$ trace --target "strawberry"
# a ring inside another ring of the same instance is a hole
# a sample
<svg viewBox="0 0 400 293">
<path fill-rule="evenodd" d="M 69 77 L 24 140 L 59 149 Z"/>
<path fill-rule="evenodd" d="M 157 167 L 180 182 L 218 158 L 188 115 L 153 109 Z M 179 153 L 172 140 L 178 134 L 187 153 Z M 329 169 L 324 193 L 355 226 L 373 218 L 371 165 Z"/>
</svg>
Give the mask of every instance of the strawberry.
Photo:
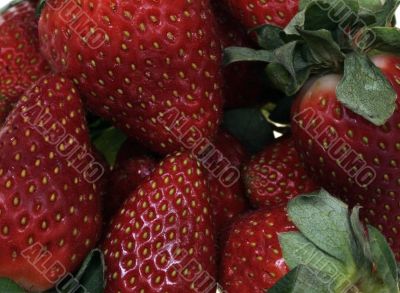
<svg viewBox="0 0 400 293">
<path fill-rule="evenodd" d="M 223 93 L 226 108 L 235 108 L 257 104 L 263 95 L 263 90 L 262 83 L 259 72 L 264 68 L 260 68 L 255 64 L 243 63 L 239 63 L 223 69 L 223 74 L 224 80 Z M 225 10 L 223 3 L 219 0 L 212 0 L 211 3 L 215 17 L 217 21 L 217 33 L 223 49 L 232 46 L 252 46 L 253 44 L 244 28 Z"/>
<path fill-rule="evenodd" d="M 388 239 L 396 256 L 400 261 L 400 243 L 398 239 L 400 209 L 397 203 L 400 199 L 400 182 L 397 174 L 399 162 L 396 158 L 400 149 L 400 130 L 399 94 L 400 58 L 391 54 L 399 49 L 396 43 L 400 39 L 397 28 L 393 28 L 394 13 L 400 2 L 375 3 L 367 6 L 369 14 L 374 16 L 360 26 L 357 22 L 366 12 L 365 7 L 356 5 L 349 8 L 351 17 L 338 22 L 330 16 L 339 14 L 340 8 L 333 3 L 327 2 L 323 4 L 311 1 L 289 26 L 284 30 L 268 26 L 263 27 L 258 35 L 260 43 L 271 43 L 273 48 L 257 51 L 251 49 L 233 48 L 227 51 L 226 59 L 235 61 L 246 60 L 269 62 L 266 71 L 271 83 L 289 96 L 298 94 L 292 110 L 292 130 L 297 150 L 313 178 L 323 187 L 333 194 L 346 200 L 352 206 L 358 204 L 364 207 L 361 218 L 379 228 Z M 369 53 L 379 51 L 380 55 Z"/>
<path fill-rule="evenodd" d="M 268 292 L 272 293 L 291 292 L 359 292 L 383 293 L 390 292 L 399 293 L 399 279 L 395 257 L 383 235 L 375 228 L 371 226 L 364 227 L 359 218 L 360 206 L 350 210 L 348 206 L 324 190 L 315 192 L 291 199 L 286 209 L 283 205 L 258 210 L 242 217 L 233 224 L 224 252 L 223 262 L 221 268 L 223 292 Z"/>
<path fill-rule="evenodd" d="M 270 288 L 282 277 L 286 274 L 289 270 L 283 258 L 277 234 L 295 230 L 294 226 L 288 219 L 285 206 L 281 205 L 268 209 L 262 209 L 248 214 L 235 221 L 232 226 L 224 250 L 222 264 L 222 286 L 225 292 L 265 292 L 265 290 Z"/>
<path fill-rule="evenodd" d="M 218 235 L 219 235 L 228 228 L 230 224 L 236 217 L 247 209 L 247 205 L 244 194 L 244 187 L 241 178 L 237 178 L 237 180 L 232 186 L 226 186 L 224 181 L 220 178 L 214 176 L 212 172 L 207 172 L 213 213 Z M 247 158 L 246 152 L 241 144 L 231 135 L 224 131 L 220 131 L 215 141 L 215 147 L 230 163 L 234 167 L 240 170 L 242 165 Z"/>
<path fill-rule="evenodd" d="M 299 95 L 293 108 L 293 134 L 297 142 L 297 147 L 310 172 L 319 183 L 331 192 L 346 199 L 352 206 L 358 204 L 364 207 L 362 215 L 365 221 L 381 229 L 388 239 L 398 258 L 400 257 L 400 244 L 397 240 L 400 227 L 398 219 L 400 208 L 396 203 L 400 200 L 400 193 L 398 175 L 400 162 L 396 159 L 400 146 L 400 113 L 398 109 L 383 126 L 379 127 L 374 125 L 360 116 L 354 113 L 337 100 L 336 89 L 341 77 L 337 75 L 328 75 L 314 81 Z M 396 91 L 400 96 L 400 87 L 397 81 L 400 74 L 400 58 L 392 55 L 381 55 L 373 58 L 374 62 L 382 71 Z M 313 126 L 309 123 L 315 118 L 318 123 Z M 396 100 L 397 107 L 400 107 L 400 99 Z"/>
<path fill-rule="evenodd" d="M 182 135 L 187 133 L 191 140 L 201 137 L 212 138 L 216 133 L 220 120 L 222 103 L 221 90 L 221 74 L 220 70 L 221 54 L 220 45 L 215 32 L 215 24 L 208 1 L 204 0 L 195 1 L 179 0 L 143 1 L 117 2 L 108 0 L 92 1 L 87 0 L 75 1 L 49 0 L 43 10 L 39 23 L 39 33 L 43 53 L 57 72 L 62 72 L 72 79 L 86 98 L 86 103 L 91 110 L 106 120 L 110 120 L 129 135 L 154 151 L 166 154 L 183 148 Z M 168 110 L 173 110 L 173 119 L 167 123 L 164 119 Z M 93 27 L 82 24 L 87 22 L 95 24 Z M 77 16 L 79 12 L 80 20 L 76 21 Z"/>
<path fill-rule="evenodd" d="M 223 0 L 229 8 L 232 13 L 246 28 L 251 29 L 264 24 L 272 24 L 282 28 L 286 26 L 298 12 L 299 8 L 299 0 L 288 0 L 284 1 L 280 0 L 263 1 L 253 0 Z"/>
<path fill-rule="evenodd" d="M 268 146 L 260 153 L 254 156 L 244 169 L 244 179 L 246 186 L 249 199 L 254 207 L 271 207 L 281 204 L 286 204 L 289 200 L 298 195 L 304 193 L 311 192 L 318 189 L 317 185 L 307 174 L 303 164 L 295 148 L 295 143 L 292 137 L 287 136 L 278 140 L 273 144 Z"/>
<path fill-rule="evenodd" d="M 209 195 L 205 178 L 201 170 L 199 163 L 186 153 L 176 153 L 165 158 L 148 178 L 131 195 L 111 223 L 103 247 L 107 269 L 106 275 L 107 283 L 105 293 L 127 292 L 209 292 L 202 286 L 209 286 L 214 287 L 215 267 L 215 254 L 212 217 Z"/>
<path fill-rule="evenodd" d="M 112 215 L 119 209 L 122 204 L 136 188 L 138 186 L 145 180 L 145 178 L 151 174 L 157 164 L 157 160 L 148 153 L 140 148 L 137 143 L 127 140 L 122 146 L 119 152 L 115 166 L 110 175 L 109 195 L 107 201 L 108 202 L 107 209 L 108 214 Z"/>
<path fill-rule="evenodd" d="M 4 122 L 8 115 L 10 111 L 10 105 L 7 100 L 7 99 L 1 96 L 0 97 L 0 124 Z"/>
<path fill-rule="evenodd" d="M 49 289 L 66 273 L 73 272 L 95 244 L 99 236 L 102 219 L 99 191 L 96 182 L 102 174 L 102 167 L 94 160 L 81 101 L 72 83 L 63 77 L 52 75 L 47 75 L 36 82 L 34 86 L 25 93 L 9 116 L 0 133 L 0 264 L 0 276 L 12 279 L 28 290 L 39 291 Z"/>
<path fill-rule="evenodd" d="M 1 33 L 0 38 L 0 96 L 3 96 L 8 104 L 16 103 L 25 90 L 29 88 L 32 84 L 49 71 L 49 66 L 39 52 L 37 25 L 37 21 L 35 17 L 35 8 L 29 1 L 21 1 L 14 5 L 0 15 L 0 29 Z"/>
</svg>

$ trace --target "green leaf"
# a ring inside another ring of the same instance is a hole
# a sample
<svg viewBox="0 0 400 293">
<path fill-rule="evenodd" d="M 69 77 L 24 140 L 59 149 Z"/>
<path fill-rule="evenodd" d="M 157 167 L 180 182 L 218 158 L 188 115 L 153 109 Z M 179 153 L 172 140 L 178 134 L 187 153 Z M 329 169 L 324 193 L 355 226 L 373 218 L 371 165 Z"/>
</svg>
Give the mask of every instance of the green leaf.
<svg viewBox="0 0 400 293">
<path fill-rule="evenodd" d="M 365 48 L 371 48 L 386 52 L 394 53 L 397 54 L 400 50 L 400 29 L 393 27 L 372 27 L 365 31 L 362 38 L 365 43 Z"/>
<path fill-rule="evenodd" d="M 25 293 L 27 292 L 11 280 L 10 279 L 2 278 L 0 280 L 0 292 L 9 293 Z"/>
<path fill-rule="evenodd" d="M 306 42 L 310 49 L 311 54 L 315 60 L 319 63 L 326 64 L 332 64 L 332 68 L 339 68 L 345 57 L 340 48 L 338 44 L 334 40 L 330 31 L 324 29 L 313 31 L 298 29 L 299 33 Z"/>
<path fill-rule="evenodd" d="M 360 212 L 361 206 L 356 206 L 352 211 L 350 218 L 352 230 L 355 238 L 355 246 L 353 250 L 353 254 L 355 258 L 356 263 L 358 267 L 362 267 L 368 271 L 372 270 L 372 258 L 369 244 L 365 230 L 360 220 Z"/>
<path fill-rule="evenodd" d="M 299 3 L 299 9 L 300 11 L 305 9 L 311 2 L 316 1 L 314 0 L 300 0 Z"/>
<path fill-rule="evenodd" d="M 296 94 L 303 86 L 309 78 L 311 74 L 311 68 L 309 67 L 299 71 L 296 74 L 295 80 L 293 77 L 286 69 L 283 65 L 275 63 L 270 63 L 272 64 L 267 65 L 266 72 L 268 78 L 273 85 L 278 89 L 284 93 L 289 96 Z"/>
<path fill-rule="evenodd" d="M 268 24 L 261 26 L 254 29 L 250 31 L 250 33 L 254 32 L 256 34 L 257 42 L 259 45 L 261 47 L 268 50 L 273 50 L 280 47 L 284 45 L 284 42 L 282 38 L 283 30 L 280 28 L 276 26 Z"/>
<path fill-rule="evenodd" d="M 57 286 L 56 290 L 50 292 L 67 293 L 73 292 L 78 293 L 103 293 L 105 284 L 104 279 L 105 266 L 103 254 L 99 249 L 93 249 L 89 254 L 84 261 L 76 275 L 65 279 L 65 282 L 63 282 Z"/>
<path fill-rule="evenodd" d="M 285 28 L 284 31 L 287 35 L 298 35 L 297 27 L 304 27 L 305 17 L 305 11 L 300 11 L 299 13 L 295 15 Z"/>
<path fill-rule="evenodd" d="M 309 53 L 307 47 L 303 45 L 303 43 L 298 41 L 294 41 L 288 43 L 281 47 L 273 51 L 274 58 L 274 62 L 268 65 L 266 69 L 266 72 L 270 80 L 274 85 L 277 88 L 282 91 L 288 96 L 294 95 L 304 84 L 308 79 L 311 73 L 311 67 L 313 64 L 307 59 Z"/>
<path fill-rule="evenodd" d="M 39 0 L 38 3 L 37 7 L 36 8 L 36 17 L 39 18 L 43 9 L 45 5 L 47 0 Z"/>
<path fill-rule="evenodd" d="M 396 260 L 393 253 L 390 248 L 389 245 L 383 235 L 375 228 L 371 226 L 367 226 L 370 242 L 371 249 L 373 260 L 377 270 L 377 273 L 387 286 L 390 288 L 391 292 L 399 292 L 399 282 L 397 268 Z"/>
<path fill-rule="evenodd" d="M 266 145 L 274 140 L 273 130 L 270 124 L 268 124 L 261 113 L 260 109 L 256 108 L 242 108 L 240 109 L 229 110 L 225 112 L 223 123 L 223 127 L 240 141 L 250 153 L 256 153 L 264 149 Z"/>
<path fill-rule="evenodd" d="M 360 5 L 363 9 L 371 11 L 375 15 L 376 19 L 375 26 L 390 26 L 392 23 L 394 18 L 395 12 L 400 4 L 400 0 L 387 0 L 383 1 L 379 0 L 361 0 Z"/>
<path fill-rule="evenodd" d="M 384 124 L 391 117 L 395 110 L 397 95 L 390 83 L 381 72 L 370 60 L 367 56 L 355 52 L 346 56 L 344 67 L 344 75 L 337 88 L 337 99 L 352 111 L 360 115 L 375 125 L 380 126 Z"/>
<path fill-rule="evenodd" d="M 283 253 L 286 264 L 292 269 L 300 265 L 305 265 L 311 268 L 324 273 L 329 276 L 340 275 L 337 273 L 346 274 L 346 269 L 342 262 L 330 256 L 318 248 L 300 233 L 296 232 L 289 232 L 287 233 L 283 233 L 279 235 L 279 240 Z"/>
<path fill-rule="evenodd" d="M 282 65 L 289 73 L 296 80 L 296 72 L 300 69 L 306 68 L 307 66 L 306 62 L 302 59 L 297 50 L 300 46 L 300 44 L 297 40 L 284 45 L 273 52 L 274 57 L 274 62 Z"/>
<path fill-rule="evenodd" d="M 269 62 L 273 61 L 273 55 L 271 51 L 261 50 L 255 50 L 250 48 L 238 47 L 229 47 L 224 50 L 223 65 L 224 67 L 233 63 L 246 61 L 265 62 Z"/>
<path fill-rule="evenodd" d="M 118 152 L 120 148 L 127 138 L 125 134 L 120 130 L 111 126 L 110 128 L 106 129 L 99 134 L 93 139 L 93 143 L 98 150 L 103 154 L 109 164 L 112 166 L 114 165 Z"/>
<path fill-rule="evenodd" d="M 319 0 L 316 4 L 315 0 L 314 2 L 310 4 L 304 12 L 304 23 L 302 27 L 306 30 L 316 30 L 320 29 L 333 30 L 338 26 L 338 23 L 333 21 L 328 15 L 328 12 L 330 8 L 329 4 Z"/>
<path fill-rule="evenodd" d="M 269 293 L 330 293 L 332 292 L 329 287 L 329 283 L 327 284 L 325 283 L 319 278 L 320 272 L 315 271 L 310 268 L 306 266 L 300 265 L 291 271 L 274 285 L 275 286 L 267 291 Z"/>
<path fill-rule="evenodd" d="M 95 293 L 100 293 L 104 291 L 104 283 L 105 265 L 103 253 L 98 249 L 93 249 L 90 253 L 85 260 L 77 274 L 76 277 L 80 282 L 83 286 L 85 288 L 90 292 Z"/>
<path fill-rule="evenodd" d="M 289 216 L 293 222 L 304 236 L 312 242 L 316 246 L 324 252 L 340 261 L 350 269 L 354 267 L 353 248 L 354 247 L 353 238 L 350 222 L 348 209 L 347 205 L 330 195 L 325 190 L 321 190 L 312 194 L 295 198 L 289 202 L 288 209 Z"/>
</svg>

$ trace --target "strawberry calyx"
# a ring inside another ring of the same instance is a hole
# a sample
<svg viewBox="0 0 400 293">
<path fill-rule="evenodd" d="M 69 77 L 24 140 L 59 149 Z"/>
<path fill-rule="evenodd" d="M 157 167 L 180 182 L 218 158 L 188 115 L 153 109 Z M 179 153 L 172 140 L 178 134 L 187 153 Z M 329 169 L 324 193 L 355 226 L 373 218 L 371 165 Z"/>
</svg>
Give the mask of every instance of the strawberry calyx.
<svg viewBox="0 0 400 293">
<path fill-rule="evenodd" d="M 289 202 L 288 209 L 289 218 L 297 227 L 299 232 L 291 232 L 279 234 L 279 239 L 285 261 L 291 271 L 272 288 L 268 292 L 272 293 L 279 292 L 354 292 L 371 293 L 400 292 L 396 261 L 394 255 L 385 239 L 377 229 L 371 226 L 364 227 L 359 220 L 360 207 L 356 207 L 350 211 L 348 206 L 325 191 L 325 189 L 317 192 L 295 198 Z"/>
<path fill-rule="evenodd" d="M 46 3 L 46 0 L 39 0 L 36 8 L 36 16 L 39 18 L 44 7 Z"/>
<path fill-rule="evenodd" d="M 400 49 L 400 30 L 392 26 L 394 21 L 394 12 L 400 4 L 400 0 L 390 0 L 383 2 L 376 0 L 348 0 L 338 1 L 316 0 L 303 0 L 300 6 L 301 10 L 284 29 L 269 24 L 256 28 L 250 32 L 255 35 L 261 50 L 246 48 L 234 47 L 226 48 L 224 56 L 224 64 L 228 65 L 235 62 L 250 61 L 264 62 L 268 63 L 265 70 L 270 81 L 274 86 L 289 96 L 296 94 L 312 76 L 318 76 L 333 73 L 337 73 L 343 76 L 337 91 L 338 100 L 355 113 L 360 115 L 375 125 L 380 126 L 386 123 L 395 111 L 397 95 L 390 83 L 372 62 L 369 57 L 380 52 L 397 53 Z"/>
</svg>

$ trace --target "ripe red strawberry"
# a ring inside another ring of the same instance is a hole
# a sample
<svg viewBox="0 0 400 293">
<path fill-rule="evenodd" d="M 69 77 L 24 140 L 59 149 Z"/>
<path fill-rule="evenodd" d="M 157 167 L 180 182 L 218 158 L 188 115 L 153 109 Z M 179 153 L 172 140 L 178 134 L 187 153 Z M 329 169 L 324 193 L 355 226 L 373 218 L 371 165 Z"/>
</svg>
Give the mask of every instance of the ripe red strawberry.
<svg viewBox="0 0 400 293">
<path fill-rule="evenodd" d="M 286 204 L 289 200 L 298 195 L 304 193 L 311 192 L 319 188 L 317 185 L 307 174 L 295 148 L 293 138 L 289 136 L 277 140 L 274 144 L 267 146 L 264 151 L 254 156 L 250 162 L 244 167 L 244 178 L 249 199 L 254 207 L 272 207 L 281 204 Z"/>
<path fill-rule="evenodd" d="M 148 178 L 145 182 L 138 187 L 113 220 L 103 246 L 107 268 L 106 276 L 107 280 L 106 293 L 126 292 L 207 292 L 203 286 L 214 286 L 215 268 L 215 254 L 212 217 L 208 188 L 199 164 L 188 154 L 177 153 L 166 158 Z"/>
<path fill-rule="evenodd" d="M 242 49 L 232 48 L 227 50 L 226 63 L 244 60 L 263 60 L 268 62 L 266 72 L 271 82 L 278 88 L 290 96 L 300 92 L 299 96 L 293 107 L 293 137 L 296 142 L 299 153 L 317 182 L 336 196 L 341 196 L 353 206 L 357 203 L 364 207 L 362 216 L 366 221 L 379 228 L 388 239 L 399 261 L 400 259 L 400 242 L 397 241 L 400 229 L 399 221 L 400 207 L 398 203 L 400 197 L 399 162 L 397 158 L 400 150 L 400 99 L 400 58 L 390 54 L 397 51 L 397 37 L 392 39 L 387 36 L 397 35 L 398 29 L 392 27 L 395 12 L 399 3 L 391 2 L 385 3 L 386 9 L 376 3 L 351 8 L 357 17 L 347 19 L 345 23 L 333 21 L 331 16 L 341 9 L 332 2 L 325 2 L 324 8 L 312 0 L 298 18 L 298 22 L 274 35 L 272 27 L 266 27 L 258 43 L 266 45 L 267 40 L 273 44 L 272 50 L 256 51 L 247 49 L 245 58 L 239 56 Z M 355 19 L 361 19 L 366 8 L 376 18 L 368 21 L 360 27 Z M 387 52 L 380 55 L 368 55 L 376 51 Z"/>
<path fill-rule="evenodd" d="M 49 71 L 49 66 L 39 52 L 37 25 L 37 20 L 35 16 L 35 8 L 29 1 L 22 1 L 6 10 L 0 17 L 0 89 L 0 95 L 4 97 L 8 103 L 16 103 L 20 97 L 32 84 Z"/>
<path fill-rule="evenodd" d="M 133 191 L 144 181 L 147 176 L 149 176 L 157 165 L 157 160 L 144 150 L 140 148 L 137 143 L 127 140 L 122 146 L 118 154 L 118 157 L 115 166 L 110 175 L 109 195 L 107 201 L 107 208 L 106 210 L 107 214 L 112 215 L 116 212 Z"/>
<path fill-rule="evenodd" d="M 8 118 L 0 134 L 0 276 L 12 279 L 28 290 L 41 291 L 50 288 L 65 274 L 74 271 L 90 250 L 95 245 L 100 233 L 101 222 L 99 190 L 95 182 L 102 173 L 101 167 L 94 160 L 81 101 L 72 83 L 63 77 L 48 75 L 39 80 L 20 100 Z"/>
<path fill-rule="evenodd" d="M 380 228 L 388 239 L 397 257 L 400 258 L 400 243 L 398 239 L 400 208 L 398 204 L 400 193 L 398 175 L 400 161 L 396 159 L 400 148 L 400 113 L 397 109 L 384 126 L 379 127 L 374 125 L 345 107 L 336 99 L 336 88 L 341 76 L 335 75 L 329 75 L 310 83 L 299 96 L 293 108 L 293 134 L 298 144 L 298 149 L 310 171 L 319 183 L 334 194 L 342 196 L 352 205 L 359 204 L 364 207 L 362 216 L 368 222 L 375 226 Z M 400 58 L 395 56 L 382 55 L 373 58 L 374 62 L 382 71 L 399 95 L 400 87 L 398 80 L 400 73 Z M 397 98 L 397 107 L 400 107 L 400 100 Z M 309 123 L 315 119 L 314 125 Z"/>
<path fill-rule="evenodd" d="M 244 187 L 241 178 L 237 178 L 238 180 L 231 186 L 225 186 L 225 182 L 218 177 L 215 177 L 211 172 L 207 172 L 208 179 L 209 183 L 213 214 L 216 225 L 217 233 L 220 234 L 227 229 L 233 220 L 247 209 L 247 205 L 244 194 Z M 240 170 L 242 165 L 247 158 L 246 152 L 241 144 L 233 137 L 224 131 L 220 131 L 216 139 L 215 144 L 216 149 L 222 153 L 232 166 Z"/>
<path fill-rule="evenodd" d="M 73 1 L 49 0 L 46 4 L 39 22 L 39 32 L 43 53 L 56 71 L 64 73 L 73 80 L 84 95 L 89 108 L 102 117 L 109 120 L 146 146 L 157 152 L 166 153 L 182 148 L 181 134 L 188 133 L 196 140 L 199 131 L 201 137 L 213 137 L 218 129 L 222 107 L 220 66 L 221 60 L 221 47 L 215 32 L 215 22 L 210 9 L 209 1 L 204 0 L 192 1 L 183 0 L 175 1 L 166 0 L 156 1 L 132 1 L 128 2 L 104 0 L 94 2 L 89 0 Z M 166 111 L 174 109 L 176 114 L 173 122 L 179 120 L 179 130 L 169 131 L 160 119 Z M 86 21 L 96 25 L 81 25 Z M 78 17 L 70 11 L 80 12 Z"/>
<path fill-rule="evenodd" d="M 258 68 L 258 64 L 242 63 L 238 63 L 223 69 L 224 82 L 223 93 L 226 108 L 236 108 L 246 106 L 250 106 L 258 103 L 263 94 L 262 80 L 259 73 L 263 68 L 261 70 Z M 253 44 L 248 36 L 246 31 L 226 10 L 221 0 L 212 0 L 211 3 L 215 17 L 217 21 L 217 32 L 223 49 L 232 46 L 252 46 Z"/>
<path fill-rule="evenodd" d="M 0 124 L 2 124 L 4 122 L 8 115 L 11 109 L 10 109 L 11 107 L 6 98 L 0 96 Z"/>
<path fill-rule="evenodd" d="M 271 24 L 284 28 L 298 12 L 299 8 L 299 0 L 271 0 L 267 1 L 251 0 L 224 0 L 226 4 L 230 9 L 232 13 L 246 28 L 250 29 L 265 24 Z"/>
<path fill-rule="evenodd" d="M 272 209 L 262 209 L 243 216 L 233 223 L 224 250 L 221 269 L 222 286 L 225 292 L 265 292 L 265 290 L 270 288 L 282 277 L 288 272 L 288 268 L 283 258 L 277 234 L 295 230 L 294 226 L 288 219 L 285 205 L 277 206 Z"/>
</svg>

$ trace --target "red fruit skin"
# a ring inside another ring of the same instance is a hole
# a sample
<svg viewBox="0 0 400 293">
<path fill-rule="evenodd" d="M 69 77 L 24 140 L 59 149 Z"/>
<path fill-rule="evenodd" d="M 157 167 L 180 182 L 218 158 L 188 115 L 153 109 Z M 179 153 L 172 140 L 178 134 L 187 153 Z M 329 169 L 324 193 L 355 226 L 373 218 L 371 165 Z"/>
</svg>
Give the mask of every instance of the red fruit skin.
<svg viewBox="0 0 400 293">
<path fill-rule="evenodd" d="M 248 209 L 248 205 L 245 196 L 244 186 L 241 178 L 231 186 L 229 187 L 224 186 L 220 178 L 215 177 L 211 172 L 207 172 L 207 175 L 209 184 L 214 220 L 216 224 L 217 234 L 220 235 L 227 230 L 234 219 Z M 247 160 L 247 154 L 243 146 L 232 136 L 224 131 L 220 131 L 214 143 L 217 150 L 221 152 L 228 160 L 232 166 L 240 170 L 242 165 Z"/>
<path fill-rule="evenodd" d="M 92 154 L 90 142 L 81 101 L 72 83 L 66 79 L 58 76 L 49 75 L 40 79 L 20 100 L 0 131 L 0 277 L 10 278 L 28 290 L 39 291 L 51 288 L 59 276 L 69 272 L 74 272 L 88 253 L 95 246 L 100 233 L 101 221 L 101 201 L 96 183 L 89 183 L 87 173 L 77 172 L 74 162 L 80 153 L 73 148 L 78 145 Z M 24 251 L 35 244 L 46 246 L 50 257 L 40 254 L 24 256 Z M 78 160 L 80 166 L 95 166 L 87 155 Z M 64 270 L 52 271 L 45 271 L 57 261 Z M 56 125 L 52 132 L 43 132 L 54 125 Z M 47 259 L 46 263 L 37 262 L 41 257 Z M 67 158 L 72 150 L 71 158 Z M 73 145 L 67 143 L 73 141 Z"/>
<path fill-rule="evenodd" d="M 225 102 L 225 108 L 237 108 L 247 106 L 252 106 L 260 102 L 259 100 L 263 93 L 262 83 L 259 72 L 258 63 L 243 62 L 233 64 L 227 67 L 223 68 L 223 75 L 224 79 L 223 94 Z M 233 46 L 244 47 L 253 47 L 254 45 L 243 26 L 242 26 L 229 14 L 221 0 L 212 0 L 211 3 L 215 17 L 217 21 L 217 33 L 223 49 Z"/>
<path fill-rule="evenodd" d="M 293 107 L 293 120 L 292 127 L 293 135 L 297 143 L 297 149 L 308 167 L 310 174 L 326 189 L 349 202 L 353 206 L 359 203 L 362 207 L 362 218 L 368 223 L 379 228 L 387 238 L 398 260 L 400 260 L 399 223 L 400 207 L 398 203 L 400 199 L 399 161 L 397 158 L 400 151 L 400 113 L 398 108 L 384 126 L 378 127 L 344 107 L 336 98 L 335 89 L 341 76 L 329 75 L 310 83 L 298 97 Z M 400 57 L 388 55 L 381 55 L 372 59 L 391 83 L 396 92 L 400 95 L 400 86 L 397 82 L 400 78 Z M 365 188 L 356 183 L 356 179 L 368 174 L 358 167 L 351 172 L 345 171 L 351 169 L 352 163 L 358 154 L 362 155 L 367 167 L 368 165 L 376 176 Z M 328 147 L 332 141 L 326 133 L 321 135 L 317 140 L 313 138 L 321 134 L 326 127 L 332 127 L 343 142 L 333 144 L 330 152 L 325 150 L 316 142 L 325 140 Z M 313 127 L 309 127 L 310 136 L 306 131 L 310 116 L 303 110 L 312 108 L 316 117 L 319 117 Z M 351 156 L 339 150 L 343 143 L 347 143 L 349 148 L 354 151 Z M 400 105 L 400 101 L 397 98 L 397 109 Z M 336 152 L 335 156 L 330 155 Z M 304 126 L 300 127 L 301 122 Z"/>
<path fill-rule="evenodd" d="M 278 140 L 273 144 L 268 146 L 260 153 L 254 156 L 244 169 L 244 179 L 247 190 L 247 194 L 254 208 L 267 207 L 271 207 L 282 204 L 286 205 L 291 199 L 300 194 L 311 192 L 319 189 L 319 186 L 309 177 L 299 156 L 295 148 L 295 143 L 292 137 L 287 136 Z"/>
<path fill-rule="evenodd" d="M 234 16 L 248 29 L 251 29 L 264 24 L 271 24 L 282 28 L 286 26 L 298 12 L 299 8 L 299 0 L 271 0 L 267 1 L 251 0 L 224 0 L 224 1 L 231 11 Z"/>
<path fill-rule="evenodd" d="M 4 122 L 8 115 L 11 110 L 11 106 L 8 101 L 8 100 L 3 97 L 4 98 L 0 98 L 0 124 L 2 124 Z"/>
<path fill-rule="evenodd" d="M 137 144 L 127 140 L 122 146 L 118 154 L 118 157 L 115 166 L 110 175 L 109 195 L 107 199 L 107 205 L 106 214 L 113 216 L 119 209 L 123 203 L 130 195 L 153 171 L 158 164 L 157 160 L 144 150 L 141 149 Z"/>
<path fill-rule="evenodd" d="M 280 279 L 287 274 L 289 270 L 283 258 L 277 234 L 291 231 L 295 231 L 295 227 L 288 219 L 285 206 L 281 205 L 268 209 L 261 209 L 243 216 L 235 221 L 231 228 L 224 250 L 221 271 L 222 286 L 225 292 L 230 293 L 241 292 L 245 293 L 250 292 L 261 293 L 270 288 Z"/>
<path fill-rule="evenodd" d="M 222 52 L 215 31 L 215 21 L 212 15 L 208 1 L 167 0 L 117 1 L 104 0 L 95 2 L 87 0 L 79 1 L 79 9 L 96 24 L 98 33 L 105 36 L 105 42 L 97 49 L 91 49 L 83 43 L 79 34 L 71 33 L 61 34 L 56 31 L 70 31 L 68 21 L 63 20 L 62 13 L 65 9 L 52 9 L 50 5 L 58 7 L 61 0 L 47 1 L 39 22 L 39 32 L 42 51 L 56 71 L 64 73 L 73 80 L 86 98 L 86 103 L 91 110 L 100 116 L 111 121 L 133 138 L 154 151 L 165 154 L 184 148 L 179 136 L 192 127 L 199 131 L 202 137 L 211 138 L 216 134 L 221 117 L 222 99 L 221 89 L 222 79 L 220 67 Z M 167 128 L 172 126 L 177 119 L 182 120 L 179 125 L 180 130 L 169 131 L 162 122 L 158 121 L 166 111 L 176 109 L 178 114 Z M 75 1 L 69 1 L 67 5 L 74 6 Z"/>
<path fill-rule="evenodd" d="M 16 103 L 22 94 L 36 81 L 48 72 L 50 68 L 45 60 L 40 54 L 39 50 L 37 26 L 37 22 L 34 5 L 27 1 L 24 1 L 12 7 L 0 16 L 0 88 L 0 95 L 6 98 L 7 103 L 11 104 Z"/>
<path fill-rule="evenodd" d="M 202 280 L 207 275 L 213 285 L 216 271 L 215 264 L 215 253 L 212 216 L 208 189 L 205 177 L 198 162 L 187 153 L 176 153 L 165 158 L 149 178 L 134 191 L 110 225 L 103 247 L 107 269 L 106 276 L 107 284 L 105 293 L 126 292 L 179 292 L 207 292 L 202 288 L 191 288 L 192 282 Z M 183 275 L 186 267 L 188 274 Z"/>
</svg>

